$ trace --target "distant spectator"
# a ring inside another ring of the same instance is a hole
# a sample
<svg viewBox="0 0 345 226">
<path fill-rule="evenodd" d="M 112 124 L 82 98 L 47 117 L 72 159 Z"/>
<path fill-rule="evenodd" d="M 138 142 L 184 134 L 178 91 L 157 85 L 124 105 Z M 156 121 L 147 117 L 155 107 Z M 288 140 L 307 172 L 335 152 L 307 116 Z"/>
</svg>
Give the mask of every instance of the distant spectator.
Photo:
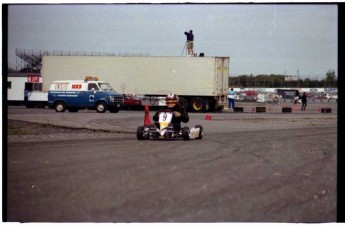
<svg viewBox="0 0 345 226">
<path fill-rule="evenodd" d="M 274 104 L 279 105 L 279 95 L 278 94 L 274 94 L 273 97 L 273 105 L 276 105 Z"/>
<path fill-rule="evenodd" d="M 228 102 L 228 106 L 230 110 L 231 106 L 234 110 L 235 106 L 235 101 L 236 93 L 233 89 L 232 87 L 229 91 L 228 96 L 227 94 Z"/>
<path fill-rule="evenodd" d="M 302 102 L 302 104 L 301 111 L 305 111 L 307 104 L 307 96 L 305 92 L 303 92 L 303 94 L 301 98 Z"/>
<path fill-rule="evenodd" d="M 24 102 L 25 106 L 28 106 L 28 100 L 30 93 L 27 89 L 25 89 L 24 94 Z"/>
<path fill-rule="evenodd" d="M 297 89 L 295 93 L 294 103 L 297 104 L 297 103 L 300 98 L 299 92 Z"/>
</svg>

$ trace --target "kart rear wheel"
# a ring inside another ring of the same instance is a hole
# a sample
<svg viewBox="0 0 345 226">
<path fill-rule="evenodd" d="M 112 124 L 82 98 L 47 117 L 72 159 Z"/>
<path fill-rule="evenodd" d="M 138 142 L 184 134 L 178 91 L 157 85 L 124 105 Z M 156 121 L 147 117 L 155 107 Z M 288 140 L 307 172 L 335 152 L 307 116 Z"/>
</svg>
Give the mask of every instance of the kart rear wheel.
<svg viewBox="0 0 345 226">
<path fill-rule="evenodd" d="M 202 139 L 203 135 L 203 127 L 200 125 L 196 125 L 195 128 L 199 128 L 200 129 L 199 133 L 199 137 L 195 139 Z"/>
<path fill-rule="evenodd" d="M 187 110 L 188 107 L 188 103 L 186 99 L 182 97 L 180 97 L 179 100 L 180 105 L 185 109 Z"/>
<path fill-rule="evenodd" d="M 148 127 L 144 126 L 139 126 L 137 130 L 137 138 L 138 140 L 142 140 L 149 139 L 149 134 L 144 130 Z"/>
<path fill-rule="evenodd" d="M 190 131 L 189 127 L 184 127 L 182 130 L 182 134 L 183 140 L 189 140 L 190 139 L 189 135 Z"/>
</svg>

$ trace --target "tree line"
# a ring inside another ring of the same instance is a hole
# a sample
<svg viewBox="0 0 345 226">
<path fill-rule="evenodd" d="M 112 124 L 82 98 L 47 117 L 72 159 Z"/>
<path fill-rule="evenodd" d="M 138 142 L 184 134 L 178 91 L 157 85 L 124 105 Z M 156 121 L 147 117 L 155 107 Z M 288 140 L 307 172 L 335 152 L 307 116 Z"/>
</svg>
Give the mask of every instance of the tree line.
<svg viewBox="0 0 345 226">
<path fill-rule="evenodd" d="M 229 77 L 229 87 L 238 87 L 243 88 L 252 87 L 275 88 L 280 87 L 287 88 L 293 87 L 318 88 L 316 87 L 323 88 L 338 88 L 338 80 L 334 70 L 329 70 L 321 80 L 317 79 L 306 78 L 302 79 L 303 78 L 296 78 L 298 79 L 293 81 L 289 80 L 285 80 L 286 75 L 274 74 L 267 75 L 265 74 L 261 74 L 256 76 L 250 75 L 241 75 L 234 77 Z M 291 77 L 293 76 L 288 76 Z"/>
</svg>

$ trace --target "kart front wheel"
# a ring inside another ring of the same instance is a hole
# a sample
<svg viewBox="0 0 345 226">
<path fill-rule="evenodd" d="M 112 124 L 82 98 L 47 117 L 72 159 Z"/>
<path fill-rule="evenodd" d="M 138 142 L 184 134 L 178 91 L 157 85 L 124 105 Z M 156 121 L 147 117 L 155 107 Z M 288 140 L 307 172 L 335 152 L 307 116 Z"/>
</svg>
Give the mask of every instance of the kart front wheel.
<svg viewBox="0 0 345 226">
<path fill-rule="evenodd" d="M 190 131 L 189 127 L 184 127 L 182 130 L 182 134 L 183 140 L 189 140 L 190 139 L 189 135 Z"/>
<path fill-rule="evenodd" d="M 138 140 L 142 140 L 149 139 L 149 134 L 144 130 L 148 127 L 143 126 L 139 126 L 137 130 L 137 138 Z"/>
</svg>

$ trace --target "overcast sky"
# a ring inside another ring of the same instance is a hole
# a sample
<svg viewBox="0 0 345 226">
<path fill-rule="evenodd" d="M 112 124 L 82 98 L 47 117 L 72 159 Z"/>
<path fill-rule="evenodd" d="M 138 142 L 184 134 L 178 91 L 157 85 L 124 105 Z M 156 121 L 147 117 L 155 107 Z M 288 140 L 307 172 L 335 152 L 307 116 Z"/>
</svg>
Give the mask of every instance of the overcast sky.
<svg viewBox="0 0 345 226">
<path fill-rule="evenodd" d="M 10 63 L 15 63 L 15 49 L 53 50 L 74 51 L 95 51 L 115 53 L 140 53 L 152 56 L 181 56 L 186 40 L 184 32 L 192 29 L 195 36 L 194 45 L 194 51 L 198 53 L 202 52 L 207 56 L 231 56 L 230 67 L 230 76 L 242 74 L 278 74 L 297 75 L 297 69 L 300 77 L 319 78 L 324 76 L 329 69 L 337 71 L 338 63 L 338 9 L 336 4 L 227 4 L 189 5 L 183 4 L 163 5 L 159 4 L 149 5 L 116 4 L 110 5 L 10 5 L 8 15 L 8 50 Z"/>
</svg>

